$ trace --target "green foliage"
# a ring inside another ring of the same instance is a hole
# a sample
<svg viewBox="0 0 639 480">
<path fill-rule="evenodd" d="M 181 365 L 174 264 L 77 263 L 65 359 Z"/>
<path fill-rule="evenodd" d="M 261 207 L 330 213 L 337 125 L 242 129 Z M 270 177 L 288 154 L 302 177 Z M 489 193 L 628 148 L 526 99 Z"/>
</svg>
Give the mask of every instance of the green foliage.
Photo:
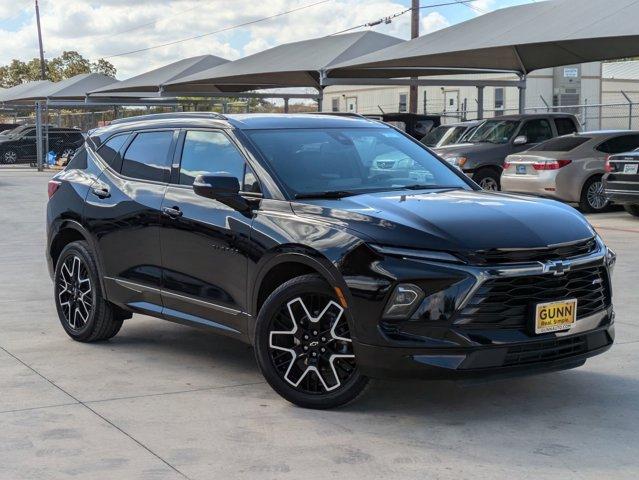
<svg viewBox="0 0 639 480">
<path fill-rule="evenodd" d="M 45 70 L 47 79 L 56 82 L 79 74 L 95 72 L 115 77 L 117 70 L 111 63 L 104 59 L 100 59 L 92 63 L 76 51 L 64 51 L 61 55 L 50 60 L 45 60 Z M 0 87 L 7 88 L 23 83 L 40 79 L 40 62 L 37 57 L 27 62 L 16 59 L 12 60 L 10 64 L 4 66 L 0 66 Z"/>
</svg>

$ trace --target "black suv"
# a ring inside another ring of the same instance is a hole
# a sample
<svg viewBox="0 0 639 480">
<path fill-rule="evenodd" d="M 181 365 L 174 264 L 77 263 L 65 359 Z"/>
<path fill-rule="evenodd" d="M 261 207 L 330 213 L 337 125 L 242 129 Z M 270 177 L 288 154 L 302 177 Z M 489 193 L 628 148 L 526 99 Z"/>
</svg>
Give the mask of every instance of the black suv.
<svg viewBox="0 0 639 480">
<path fill-rule="evenodd" d="M 555 137 L 574 133 L 580 131 L 580 125 L 575 115 L 559 113 L 545 113 L 541 114 L 530 114 L 512 115 L 497 117 L 487 120 L 477 127 L 471 135 L 463 139 L 464 143 L 447 145 L 433 150 L 451 164 L 456 166 L 469 176 L 484 189 L 496 191 L 501 189 L 500 179 L 505 159 L 508 155 L 525 151 L 542 142 Z"/>
<path fill-rule="evenodd" d="M 36 129 L 34 125 L 24 125 L 11 130 L 0 133 L 0 163 L 7 164 L 12 164 L 25 162 L 29 162 L 37 158 L 37 152 Z M 57 155 L 70 157 L 84 142 L 84 138 L 80 130 L 71 128 L 48 127 L 49 147 L 49 151 L 54 151 Z"/>
<path fill-rule="evenodd" d="M 431 154 L 422 144 L 392 127 L 364 118 L 317 115 L 218 115 L 174 114 L 133 118 L 94 131 L 69 165 L 49 182 L 47 257 L 54 283 L 56 307 L 64 330 L 75 340 L 87 342 L 112 338 L 134 312 L 207 329 L 253 344 L 260 369 L 271 386 L 287 400 L 306 407 L 329 408 L 356 398 L 372 376 L 454 377 L 535 372 L 576 367 L 612 346 L 614 334 L 610 273 L 615 257 L 579 212 L 559 202 L 483 191 L 455 168 Z M 384 174 L 372 167 L 380 157 L 394 159 L 399 166 Z"/>
</svg>

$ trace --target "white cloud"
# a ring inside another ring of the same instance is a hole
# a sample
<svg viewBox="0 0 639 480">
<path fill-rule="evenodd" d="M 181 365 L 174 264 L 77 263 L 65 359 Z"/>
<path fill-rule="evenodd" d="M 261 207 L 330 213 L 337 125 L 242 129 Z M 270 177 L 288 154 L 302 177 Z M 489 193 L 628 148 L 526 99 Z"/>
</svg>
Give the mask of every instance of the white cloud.
<svg viewBox="0 0 639 480">
<path fill-rule="evenodd" d="M 248 22 L 313 3 L 313 0 L 271 0 L 252 2 L 245 0 L 157 0 L 153 1 L 127 0 L 40 0 L 40 8 L 46 57 L 51 58 L 66 50 L 76 50 L 92 60 L 114 54 L 166 43 Z M 118 78 L 125 78 L 186 57 L 208 53 L 232 59 L 259 51 L 278 44 L 326 35 L 392 15 L 406 9 L 406 5 L 398 0 L 332 0 L 331 2 L 237 29 L 136 54 L 108 58 L 118 68 Z M 0 64 L 4 64 L 14 58 L 28 60 L 38 56 L 37 40 L 32 0 L 0 0 Z M 410 14 L 406 13 L 389 23 L 374 27 L 375 31 L 404 38 L 408 38 Z M 422 18 L 422 34 L 448 25 L 449 21 L 435 10 Z M 494 0 L 478 0 L 474 3 L 487 5 Z"/>
<path fill-rule="evenodd" d="M 496 0 L 476 0 L 470 3 L 474 10 L 476 15 L 481 15 L 490 11 L 494 10 L 496 7 Z"/>
<path fill-rule="evenodd" d="M 435 11 L 428 14 L 421 19 L 421 25 L 422 29 L 421 34 L 427 34 L 446 27 L 450 25 L 450 23 L 446 17 Z"/>
</svg>

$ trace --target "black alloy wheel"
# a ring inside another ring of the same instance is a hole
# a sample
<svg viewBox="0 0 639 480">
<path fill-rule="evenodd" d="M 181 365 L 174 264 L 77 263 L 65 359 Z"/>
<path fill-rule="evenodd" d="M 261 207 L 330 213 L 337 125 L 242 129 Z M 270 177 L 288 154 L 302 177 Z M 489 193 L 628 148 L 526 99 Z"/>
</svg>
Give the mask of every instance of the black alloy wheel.
<svg viewBox="0 0 639 480">
<path fill-rule="evenodd" d="M 78 241 L 69 244 L 62 250 L 56 264 L 54 279 L 54 296 L 59 319 L 65 331 L 72 339 L 83 342 L 90 342 L 109 339 L 118 333 L 122 325 L 123 321 L 118 309 L 103 297 L 96 263 L 86 242 Z"/>
<path fill-rule="evenodd" d="M 359 373 L 350 333 L 346 311 L 339 303 L 331 289 L 318 275 L 308 275 L 291 280 L 282 285 L 269 296 L 259 313 L 255 342 L 257 359 L 263 374 L 271 386 L 282 396 L 293 403 L 308 408 L 330 408 L 345 404 L 358 396 L 367 384 L 368 379 Z"/>
</svg>

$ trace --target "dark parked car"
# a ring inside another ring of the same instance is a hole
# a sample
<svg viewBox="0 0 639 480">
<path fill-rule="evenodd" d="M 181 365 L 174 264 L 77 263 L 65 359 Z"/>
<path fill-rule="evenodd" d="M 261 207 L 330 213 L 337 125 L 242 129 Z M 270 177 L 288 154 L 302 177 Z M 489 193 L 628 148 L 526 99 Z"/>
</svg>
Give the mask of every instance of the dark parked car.
<svg viewBox="0 0 639 480">
<path fill-rule="evenodd" d="M 365 115 L 365 117 L 382 121 L 391 125 L 408 134 L 412 137 L 418 139 L 422 138 L 433 129 L 441 125 L 441 116 L 435 115 L 408 113 L 386 113 L 379 115 Z"/>
<path fill-rule="evenodd" d="M 553 113 L 537 114 L 512 115 L 493 118 L 480 125 L 464 144 L 451 145 L 434 150 L 450 163 L 461 169 L 483 188 L 487 190 L 500 190 L 500 179 L 505 159 L 508 155 L 521 152 L 553 137 L 574 133 L 580 130 L 580 124 L 574 115 Z"/>
<path fill-rule="evenodd" d="M 11 164 L 33 161 L 37 156 L 36 128 L 32 125 L 24 125 L 7 132 L 3 135 L 0 135 L 0 163 Z M 70 157 L 76 149 L 80 147 L 84 142 L 84 138 L 80 130 L 72 128 L 67 128 L 49 127 L 48 131 L 49 141 L 49 151 L 54 151 L 57 155 Z"/>
<path fill-rule="evenodd" d="M 611 155 L 606 162 L 606 173 L 603 178 L 604 191 L 607 198 L 612 202 L 616 204 L 623 205 L 626 211 L 635 216 L 639 216 L 639 150 L 615 155 Z"/>
<path fill-rule="evenodd" d="M 452 123 L 438 126 L 421 138 L 422 143 L 431 148 L 435 148 L 462 143 L 471 135 L 482 122 L 480 121 L 468 121 L 466 122 Z"/>
<path fill-rule="evenodd" d="M 48 263 L 54 283 L 54 298 L 61 324 L 71 338 L 85 342 L 109 339 L 118 333 L 124 320 L 137 312 L 188 325 L 207 328 L 252 344 L 260 369 L 271 386 L 287 400 L 306 407 L 329 408 L 354 400 L 373 376 L 458 377 L 539 372 L 576 367 L 612 346 L 614 335 L 610 274 L 615 257 L 580 213 L 559 202 L 484 191 L 455 168 L 431 154 L 421 143 L 385 124 L 363 118 L 314 115 L 217 115 L 169 114 L 129 119 L 95 131 L 67 167 L 50 181 L 47 213 Z M 379 175 L 371 167 L 379 156 L 409 157 L 406 167 Z"/>
<path fill-rule="evenodd" d="M 19 126 L 18 125 L 10 123 L 0 123 L 0 134 L 6 132 L 15 128 Z"/>
</svg>

